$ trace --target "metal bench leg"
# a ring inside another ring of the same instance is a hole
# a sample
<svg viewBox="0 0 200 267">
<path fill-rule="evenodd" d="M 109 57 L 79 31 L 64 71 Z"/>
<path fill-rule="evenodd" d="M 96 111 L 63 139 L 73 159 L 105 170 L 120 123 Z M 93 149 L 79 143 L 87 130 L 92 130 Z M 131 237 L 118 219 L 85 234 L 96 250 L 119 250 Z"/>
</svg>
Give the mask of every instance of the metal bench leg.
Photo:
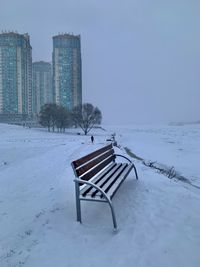
<svg viewBox="0 0 200 267">
<path fill-rule="evenodd" d="M 75 185 L 76 200 L 76 207 L 77 217 L 77 221 L 81 222 L 79 223 L 83 222 L 81 220 L 81 205 L 79 196 L 80 196 L 79 184 L 76 182 Z"/>
<path fill-rule="evenodd" d="M 117 230 L 117 224 L 114 210 L 113 206 L 111 201 L 108 201 L 109 205 L 111 209 L 111 211 L 113 222 L 114 230 Z"/>
</svg>

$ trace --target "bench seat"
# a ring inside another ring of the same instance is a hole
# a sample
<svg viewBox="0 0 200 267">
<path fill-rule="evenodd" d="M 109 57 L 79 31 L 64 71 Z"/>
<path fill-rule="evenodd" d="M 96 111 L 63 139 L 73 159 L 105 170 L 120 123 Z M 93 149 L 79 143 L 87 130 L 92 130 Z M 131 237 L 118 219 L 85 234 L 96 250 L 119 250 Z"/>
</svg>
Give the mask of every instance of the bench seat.
<svg viewBox="0 0 200 267">
<path fill-rule="evenodd" d="M 125 163 L 114 163 L 109 166 L 99 175 L 93 179 L 89 180 L 93 183 L 101 188 L 107 195 L 111 200 L 118 188 L 130 172 L 132 170 L 133 166 L 129 164 Z M 100 200 L 104 200 L 105 198 L 103 194 L 96 189 L 90 185 L 86 185 L 83 189 L 80 190 L 80 193 L 81 197 L 86 198 L 95 198 Z"/>
</svg>

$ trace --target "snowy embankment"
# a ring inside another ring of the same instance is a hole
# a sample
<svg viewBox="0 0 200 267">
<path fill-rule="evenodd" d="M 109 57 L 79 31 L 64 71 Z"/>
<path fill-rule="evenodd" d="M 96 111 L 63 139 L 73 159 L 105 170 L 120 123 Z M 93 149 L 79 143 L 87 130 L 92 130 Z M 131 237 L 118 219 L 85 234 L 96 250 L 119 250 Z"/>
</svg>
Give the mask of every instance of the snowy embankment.
<svg viewBox="0 0 200 267">
<path fill-rule="evenodd" d="M 89 136 L 81 136 L 71 132 L 64 134 L 48 133 L 42 129 L 26 129 L 22 127 L 0 124 L 0 267 L 7 267 L 21 266 L 36 267 L 99 266 L 174 267 L 172 266 L 195 267 L 200 266 L 200 233 L 199 229 L 200 221 L 200 190 L 182 182 L 168 179 L 164 176 L 145 166 L 139 161 L 134 161 L 138 170 L 139 181 L 135 181 L 134 171 L 128 177 L 113 200 L 119 227 L 119 231 L 114 235 L 112 231 L 112 222 L 109 207 L 101 203 L 82 203 L 83 225 L 77 223 L 75 219 L 75 202 L 73 178 L 73 172 L 70 165 L 71 161 L 77 158 L 105 145 L 107 138 L 114 130 L 117 134 L 117 142 L 123 147 L 128 147 L 136 154 L 144 159 L 159 162 L 175 168 L 194 182 L 199 185 L 200 169 L 198 162 L 200 151 L 200 128 L 181 129 L 177 127 L 147 128 L 143 127 L 114 128 L 106 132 L 99 130 L 94 130 L 95 143 L 91 145 Z M 124 153 L 123 149 L 117 152 Z"/>
<path fill-rule="evenodd" d="M 129 149 L 134 152 L 137 156 L 142 158 L 146 163 L 154 163 L 155 166 L 163 168 L 172 168 L 178 173 L 190 181 L 194 185 L 200 186 L 200 166 L 199 162 L 200 152 L 200 124 L 195 125 L 175 126 L 153 126 L 121 127 L 117 127 L 116 130 L 118 134 L 117 139 L 123 144 L 127 144 Z"/>
</svg>

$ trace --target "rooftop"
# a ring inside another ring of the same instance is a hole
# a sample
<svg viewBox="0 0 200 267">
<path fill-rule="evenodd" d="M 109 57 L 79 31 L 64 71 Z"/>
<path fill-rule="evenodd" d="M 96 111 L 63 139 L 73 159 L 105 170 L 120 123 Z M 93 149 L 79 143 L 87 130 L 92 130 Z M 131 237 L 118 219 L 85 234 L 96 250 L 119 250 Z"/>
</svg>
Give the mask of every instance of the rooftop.
<svg viewBox="0 0 200 267">
<path fill-rule="evenodd" d="M 72 33 L 60 33 L 57 35 L 53 36 L 53 38 L 80 38 L 80 35 L 75 35 Z"/>
</svg>

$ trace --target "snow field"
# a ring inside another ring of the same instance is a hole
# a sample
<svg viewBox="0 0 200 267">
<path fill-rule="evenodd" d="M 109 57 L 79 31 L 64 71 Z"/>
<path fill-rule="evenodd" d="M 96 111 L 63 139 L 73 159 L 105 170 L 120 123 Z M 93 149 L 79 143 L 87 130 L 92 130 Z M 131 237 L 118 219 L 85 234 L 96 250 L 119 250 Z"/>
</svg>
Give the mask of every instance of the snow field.
<svg viewBox="0 0 200 267">
<path fill-rule="evenodd" d="M 171 180 L 164 176 L 145 166 L 139 161 L 134 161 L 139 175 L 139 181 L 136 180 L 132 171 L 113 200 L 119 229 L 118 233 L 113 233 L 111 215 L 108 205 L 100 203 L 82 203 L 82 225 L 76 222 L 74 186 L 73 180 L 74 176 L 70 164 L 72 160 L 76 159 L 105 145 L 107 138 L 113 131 L 117 131 L 117 140 L 120 145 L 129 147 L 134 153 L 146 159 L 159 160 L 163 163 L 169 164 L 174 163 L 174 167 L 181 168 L 176 152 L 176 143 L 170 143 L 163 141 L 163 132 L 168 141 L 180 140 L 180 129 L 173 128 L 176 135 L 172 134 L 171 128 L 152 129 L 139 127 L 121 128 L 111 128 L 106 132 L 99 130 L 93 130 L 95 141 L 92 145 L 89 136 L 84 136 L 69 132 L 65 134 L 53 133 L 48 133 L 42 129 L 27 129 L 17 126 L 0 124 L 0 248 L 0 267 L 17 267 L 21 266 L 36 267 L 104 266 L 169 267 L 177 266 L 188 267 L 198 267 L 200 263 L 200 233 L 199 229 L 200 221 L 199 205 L 200 201 L 200 191 L 180 181 Z M 200 152 L 200 136 L 194 128 L 196 139 L 190 133 L 181 144 L 184 164 L 191 156 Z M 183 173 L 193 171 L 197 184 L 200 173 L 198 166 L 195 162 L 192 169 L 182 168 Z M 125 153 L 116 148 L 118 153 Z"/>
</svg>

